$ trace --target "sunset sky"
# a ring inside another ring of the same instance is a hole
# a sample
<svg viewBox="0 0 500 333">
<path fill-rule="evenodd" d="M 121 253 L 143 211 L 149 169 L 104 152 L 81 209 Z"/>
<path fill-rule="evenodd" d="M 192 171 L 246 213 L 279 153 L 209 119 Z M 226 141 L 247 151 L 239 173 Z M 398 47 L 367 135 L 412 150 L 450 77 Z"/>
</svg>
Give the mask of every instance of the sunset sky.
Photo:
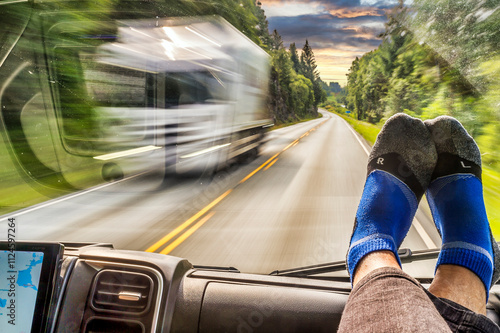
<svg viewBox="0 0 500 333">
<path fill-rule="evenodd" d="M 384 31 L 384 23 L 386 22 L 385 11 L 397 4 L 397 0 L 264 0 L 260 0 L 269 22 L 269 29 L 271 33 L 275 28 L 282 37 L 286 48 L 292 42 L 296 43 L 297 49 L 301 49 L 307 39 L 312 47 L 322 79 L 327 82 L 334 81 L 338 82 L 343 86 L 346 82 L 346 74 L 356 56 L 361 56 L 365 53 L 377 48 L 381 41 L 377 35 Z"/>
</svg>

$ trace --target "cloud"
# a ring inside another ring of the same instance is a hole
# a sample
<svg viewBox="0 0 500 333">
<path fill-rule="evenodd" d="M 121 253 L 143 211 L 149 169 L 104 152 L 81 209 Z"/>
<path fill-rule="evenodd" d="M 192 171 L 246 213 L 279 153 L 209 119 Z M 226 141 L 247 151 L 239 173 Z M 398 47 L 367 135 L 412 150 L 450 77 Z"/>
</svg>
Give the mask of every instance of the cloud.
<svg viewBox="0 0 500 333">
<path fill-rule="evenodd" d="M 334 16 L 341 18 L 363 16 L 383 16 L 385 11 L 397 4 L 397 0 L 387 0 L 383 1 L 371 0 L 314 0 L 310 1 L 304 0 L 261 0 L 263 7 L 269 17 L 278 16 L 297 16 L 307 14 L 312 14 L 329 13 Z"/>
<path fill-rule="evenodd" d="M 356 56 L 360 57 L 365 53 L 377 48 L 382 40 L 377 36 L 384 31 L 384 24 L 386 20 L 385 12 L 396 4 L 398 0 L 313 0 L 309 1 L 301 0 L 260 0 L 268 18 L 270 31 L 276 29 L 281 35 L 285 45 L 295 42 L 298 49 L 302 48 L 307 38 L 313 49 L 322 79 L 328 81 L 334 80 L 345 84 L 345 74 Z"/>
<path fill-rule="evenodd" d="M 359 8 L 337 8 L 329 10 L 330 14 L 336 17 L 343 18 L 350 18 L 364 16 L 382 16 L 386 15 L 384 11 L 378 8 L 368 7 L 361 7 Z"/>
<path fill-rule="evenodd" d="M 381 40 L 377 37 L 384 29 L 385 17 L 367 17 L 345 18 L 341 19 L 328 15 L 315 16 L 313 15 L 306 15 L 291 18 L 289 17 L 274 17 L 268 19 L 270 28 L 278 30 L 283 39 L 285 45 L 295 41 L 297 45 L 304 43 L 307 38 L 312 46 L 323 47 L 338 44 L 356 46 L 362 49 L 366 52 L 378 46 Z"/>
</svg>

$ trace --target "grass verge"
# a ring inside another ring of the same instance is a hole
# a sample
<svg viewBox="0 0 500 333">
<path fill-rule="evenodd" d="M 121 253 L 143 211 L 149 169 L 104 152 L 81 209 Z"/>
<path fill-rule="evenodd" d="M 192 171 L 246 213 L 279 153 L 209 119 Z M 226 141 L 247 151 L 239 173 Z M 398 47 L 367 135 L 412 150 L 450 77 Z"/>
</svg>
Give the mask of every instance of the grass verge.
<svg viewBox="0 0 500 333">
<path fill-rule="evenodd" d="M 366 122 L 357 120 L 349 116 L 344 113 L 339 112 L 339 108 L 335 108 L 327 106 L 326 105 L 325 109 L 338 115 L 344 119 L 364 138 L 372 145 L 373 145 L 375 141 L 377 136 L 381 129 L 381 125 L 376 125 Z M 346 110 L 343 107 L 342 110 Z"/>
<path fill-rule="evenodd" d="M 296 121 L 292 121 L 284 123 L 276 124 L 270 128 L 273 130 L 281 128 L 290 126 L 295 124 L 304 122 L 320 118 L 324 117 L 323 116 L 322 114 L 318 112 L 318 114 L 316 117 L 312 116 L 302 119 Z"/>
<path fill-rule="evenodd" d="M 482 175 L 484 191 L 484 198 L 489 221 L 491 226 L 492 232 L 497 241 L 500 240 L 500 172 L 497 171 L 484 166 L 483 167 L 483 173 Z"/>
</svg>

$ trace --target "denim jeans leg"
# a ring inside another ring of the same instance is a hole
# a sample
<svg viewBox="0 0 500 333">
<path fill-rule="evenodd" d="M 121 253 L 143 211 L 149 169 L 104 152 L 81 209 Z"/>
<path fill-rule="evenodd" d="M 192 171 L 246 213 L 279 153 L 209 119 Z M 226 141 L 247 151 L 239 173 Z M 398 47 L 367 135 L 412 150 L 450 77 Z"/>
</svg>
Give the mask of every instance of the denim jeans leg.
<svg viewBox="0 0 500 333">
<path fill-rule="evenodd" d="M 386 267 L 375 270 L 361 280 L 352 291 L 344 310 L 338 332 L 451 332 L 450 328 L 424 290 L 415 279 L 398 269 L 390 267 Z"/>
<path fill-rule="evenodd" d="M 425 290 L 429 298 L 434 304 L 436 308 L 452 330 L 453 332 L 466 333 L 500 333 L 500 327 L 489 318 L 481 314 L 476 313 L 450 300 L 443 298 L 439 298 L 433 295 L 429 291 Z"/>
</svg>

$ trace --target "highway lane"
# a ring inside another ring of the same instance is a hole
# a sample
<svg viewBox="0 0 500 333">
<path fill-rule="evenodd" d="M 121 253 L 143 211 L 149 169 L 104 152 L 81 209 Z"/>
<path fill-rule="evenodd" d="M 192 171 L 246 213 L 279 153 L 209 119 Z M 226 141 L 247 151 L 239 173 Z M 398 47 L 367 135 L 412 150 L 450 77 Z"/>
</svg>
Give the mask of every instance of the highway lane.
<svg viewBox="0 0 500 333">
<path fill-rule="evenodd" d="M 340 117 L 326 112 L 317 128 L 281 154 L 269 168 L 262 170 L 250 179 L 236 188 L 206 215 L 208 219 L 184 241 L 165 253 L 188 258 L 194 263 L 236 267 L 242 271 L 264 273 L 274 270 L 316 264 L 345 258 L 354 217 L 365 180 L 368 148 Z M 421 234 L 413 226 L 403 246 L 415 249 L 424 249 L 430 246 L 424 242 Z M 420 218 L 418 223 L 425 230 L 424 235 L 439 245 L 439 237 L 430 220 L 425 218 L 425 213 L 419 213 Z M 297 130 L 292 130 L 288 139 L 301 136 L 306 128 L 297 126 Z"/>
<path fill-rule="evenodd" d="M 270 132 L 271 139 L 265 146 L 260 156 L 250 163 L 219 172 L 211 179 L 181 179 L 160 187 L 158 178 L 151 174 L 141 176 L 56 200 L 10 215 L 17 218 L 19 228 L 18 235 L 23 239 L 65 241 L 93 241 L 114 243 L 117 248 L 160 252 L 187 258 L 194 264 L 226 266 L 233 266 L 245 272 L 267 273 L 274 270 L 344 259 L 355 213 L 365 180 L 368 147 L 339 116 L 324 112 L 325 117 Z M 429 248 L 431 244 L 439 245 L 439 237 L 426 213 L 417 213 L 419 231 L 413 226 L 403 246 L 415 249 Z"/>
</svg>

